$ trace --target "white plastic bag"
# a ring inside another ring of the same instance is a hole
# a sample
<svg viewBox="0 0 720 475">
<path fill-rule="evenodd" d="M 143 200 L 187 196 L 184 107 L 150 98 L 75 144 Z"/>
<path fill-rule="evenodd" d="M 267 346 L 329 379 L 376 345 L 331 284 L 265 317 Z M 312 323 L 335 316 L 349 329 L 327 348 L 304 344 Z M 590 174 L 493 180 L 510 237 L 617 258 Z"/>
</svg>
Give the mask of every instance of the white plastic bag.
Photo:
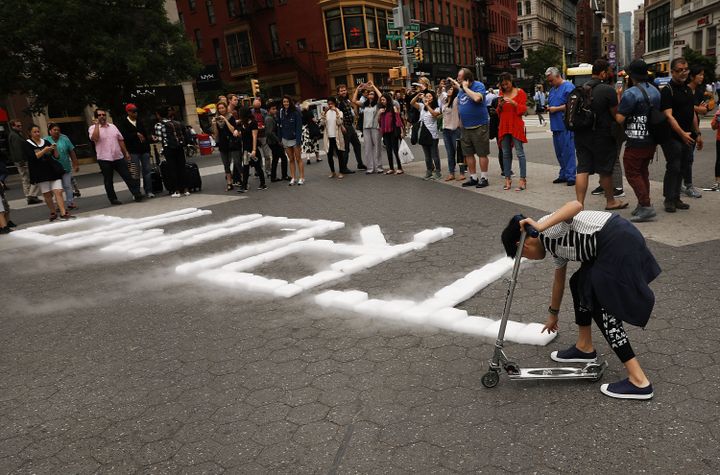
<svg viewBox="0 0 720 475">
<path fill-rule="evenodd" d="M 409 147 L 404 139 L 400 139 L 399 154 L 400 160 L 402 164 L 406 164 L 414 160 L 414 156 Z"/>
</svg>

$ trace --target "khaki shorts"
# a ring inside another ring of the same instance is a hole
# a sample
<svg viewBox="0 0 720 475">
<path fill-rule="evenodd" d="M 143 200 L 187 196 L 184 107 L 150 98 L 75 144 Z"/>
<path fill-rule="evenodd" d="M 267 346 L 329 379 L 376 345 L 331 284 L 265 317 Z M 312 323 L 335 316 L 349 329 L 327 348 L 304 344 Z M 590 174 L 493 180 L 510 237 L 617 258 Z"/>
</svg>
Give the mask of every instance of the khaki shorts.
<svg viewBox="0 0 720 475">
<path fill-rule="evenodd" d="M 488 125 L 483 125 L 473 128 L 466 128 L 462 130 L 461 141 L 461 145 L 464 156 L 477 155 L 480 157 L 486 157 L 490 154 L 489 138 Z"/>
</svg>

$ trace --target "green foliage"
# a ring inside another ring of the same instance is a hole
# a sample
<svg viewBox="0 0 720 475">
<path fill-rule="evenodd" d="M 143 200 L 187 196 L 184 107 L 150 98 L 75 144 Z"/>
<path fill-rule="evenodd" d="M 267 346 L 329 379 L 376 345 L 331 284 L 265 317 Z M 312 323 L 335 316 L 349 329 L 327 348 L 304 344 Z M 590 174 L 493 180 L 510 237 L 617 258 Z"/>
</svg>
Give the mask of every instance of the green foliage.
<svg viewBox="0 0 720 475">
<path fill-rule="evenodd" d="M 536 80 L 540 80 L 544 79 L 544 74 L 547 68 L 554 66 L 561 70 L 562 64 L 562 51 L 555 46 L 545 45 L 537 49 L 528 51 L 528 56 L 522 62 L 521 66 L 525 71 L 526 77 L 530 77 Z"/>
<path fill-rule="evenodd" d="M 694 50 L 688 47 L 683 49 L 683 56 L 688 62 L 688 66 L 699 65 L 703 66 L 704 70 L 705 83 L 716 82 L 716 74 L 715 74 L 717 63 L 717 56 L 705 56 L 701 54 L 701 52 Z"/>
<path fill-rule="evenodd" d="M 177 83 L 195 76 L 200 69 L 192 44 L 187 40 L 180 25 L 170 23 L 165 13 L 163 0 L 83 0 L 18 0 L 4 7 L 0 19 L 0 86 L 0 94 L 25 93 L 31 97 L 31 109 L 38 112 L 51 102 L 55 107 L 76 109 L 79 104 L 98 104 L 117 111 L 121 109 L 124 97 L 139 86 Z"/>
</svg>

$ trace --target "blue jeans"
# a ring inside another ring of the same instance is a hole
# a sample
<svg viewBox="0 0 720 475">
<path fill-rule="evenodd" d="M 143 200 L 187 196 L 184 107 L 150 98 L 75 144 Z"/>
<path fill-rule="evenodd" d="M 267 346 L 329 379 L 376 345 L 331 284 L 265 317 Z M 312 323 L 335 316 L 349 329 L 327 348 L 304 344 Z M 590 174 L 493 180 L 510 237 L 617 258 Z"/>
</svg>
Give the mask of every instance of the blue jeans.
<svg viewBox="0 0 720 475">
<path fill-rule="evenodd" d="M 65 196 L 65 205 L 67 206 L 73 203 L 73 192 L 72 179 L 73 177 L 72 172 L 65 172 L 61 178 L 62 185 Z"/>
<path fill-rule="evenodd" d="M 502 139 L 503 167 L 504 176 L 509 177 L 511 176 L 512 161 L 512 150 L 511 145 L 514 145 L 519 164 L 521 178 L 526 178 L 526 160 L 524 152 L 523 142 L 509 134 L 505 134 Z"/>
<path fill-rule="evenodd" d="M 553 131 L 553 144 L 557 160 L 560 166 L 558 177 L 569 181 L 575 181 L 576 175 L 576 160 L 575 153 L 574 136 L 572 131 L 563 130 L 565 131 Z"/>
<path fill-rule="evenodd" d="M 450 174 L 454 174 L 456 168 L 457 140 L 459 140 L 461 136 L 461 129 L 459 128 L 454 130 L 448 129 L 443 129 L 443 134 L 444 144 L 446 149 L 448 164 L 448 169 Z"/>
<path fill-rule="evenodd" d="M 152 193 L 152 187 L 151 172 L 152 170 L 150 160 L 150 153 L 141 153 L 139 154 L 130 154 L 131 158 L 135 165 L 140 171 L 142 178 L 142 183 L 144 190 L 146 196 Z"/>
</svg>

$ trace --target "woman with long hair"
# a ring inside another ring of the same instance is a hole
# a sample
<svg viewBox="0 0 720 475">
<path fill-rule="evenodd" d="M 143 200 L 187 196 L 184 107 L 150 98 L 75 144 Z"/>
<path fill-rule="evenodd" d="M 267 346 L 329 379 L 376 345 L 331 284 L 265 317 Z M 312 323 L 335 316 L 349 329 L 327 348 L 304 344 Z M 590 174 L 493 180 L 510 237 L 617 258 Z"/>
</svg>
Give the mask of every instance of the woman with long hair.
<svg viewBox="0 0 720 475">
<path fill-rule="evenodd" d="M 401 139 L 402 123 L 399 107 L 395 106 L 392 97 L 390 93 L 385 93 L 380 96 L 378 114 L 379 128 L 384 146 L 385 146 L 388 159 L 389 169 L 385 171 L 385 174 L 403 174 L 402 166 L 399 155 L 399 140 Z M 393 156 L 395 157 L 397 165 L 397 172 L 393 163 Z"/>
<path fill-rule="evenodd" d="M 258 190 L 263 190 L 267 189 L 261 161 L 257 154 L 258 136 L 258 127 L 250 109 L 246 107 L 242 107 L 239 112 L 240 119 L 237 126 L 242 143 L 242 179 L 241 186 L 237 193 L 244 193 L 248 191 L 250 168 L 254 168 L 256 174 L 260 180 L 260 185 Z"/>
<path fill-rule="evenodd" d="M 294 105 L 291 97 L 287 95 L 282 98 L 282 107 L 279 113 L 279 121 L 278 125 L 280 132 L 281 141 L 289 161 L 291 179 L 288 186 L 299 185 L 305 184 L 304 175 L 304 165 L 301 152 L 302 134 L 302 118 L 300 113 Z"/>
<path fill-rule="evenodd" d="M 378 173 L 382 173 L 380 136 L 378 118 L 378 101 L 381 94 L 377 87 L 371 82 L 359 86 L 355 91 L 353 98 L 352 103 L 359 107 L 363 117 L 362 121 L 363 145 L 364 162 L 367 167 L 366 174 Z M 361 91 L 367 91 L 367 96 L 362 98 L 358 98 Z"/>
<path fill-rule="evenodd" d="M 461 133 L 458 104 L 457 97 L 458 91 L 451 82 L 447 82 L 439 97 L 440 108 L 443 120 L 443 132 L 444 145 L 447 153 L 448 169 L 449 173 L 444 181 L 451 181 L 456 179 L 455 175 L 457 150 L 457 143 L 460 139 Z M 461 171 L 459 179 L 464 181 L 465 177 Z"/>
<path fill-rule="evenodd" d="M 324 125 L 323 138 L 324 147 L 327 154 L 328 163 L 331 173 L 328 178 L 344 179 L 342 171 L 346 166 L 344 162 L 344 153 L 345 149 L 344 134 L 346 131 L 343 121 L 344 116 L 337 106 L 337 99 L 334 97 L 328 97 L 327 102 L 328 106 L 327 110 L 323 111 L 321 118 L 321 124 Z M 338 173 L 336 173 L 334 165 L 334 156 L 336 155 L 338 159 Z"/>
<path fill-rule="evenodd" d="M 419 142 L 422 147 L 425 158 L 426 168 L 425 180 L 438 179 L 442 178 L 441 171 L 441 165 L 439 155 L 439 135 L 437 119 L 441 114 L 435 92 L 428 91 L 423 94 L 418 94 L 411 100 L 411 105 L 418 110 L 420 114 L 419 118 L 421 125 L 421 129 L 419 133 Z"/>
<path fill-rule="evenodd" d="M 49 221 L 57 220 L 56 205 L 60 212 L 60 218 L 65 220 L 75 218 L 66 210 L 63 195 L 63 187 L 61 179 L 64 173 L 62 165 L 57 159 L 59 155 L 57 144 L 52 144 L 42 138 L 39 126 L 33 125 L 28 129 L 30 137 L 27 141 L 29 147 L 28 154 L 28 165 L 30 177 L 30 183 L 38 186 L 50 211 Z M 52 203 L 54 197 L 56 204 Z"/>
<path fill-rule="evenodd" d="M 226 191 L 233 191 L 233 177 L 231 163 L 235 168 L 239 167 L 241 150 L 241 142 L 239 138 L 234 136 L 237 122 L 231 114 L 228 118 L 228 112 L 227 103 L 221 102 L 216 104 L 217 114 L 212 120 L 212 132 L 220 153 L 226 179 Z"/>
<path fill-rule="evenodd" d="M 500 89 L 497 110 L 499 121 L 498 137 L 501 141 L 503 157 L 503 172 L 505 179 L 504 190 L 509 190 L 512 186 L 511 168 L 512 162 L 512 149 L 514 148 L 518 158 L 520 170 L 520 184 L 514 191 L 523 191 L 527 188 L 526 162 L 523 144 L 527 142 L 523 117 L 527 109 L 527 95 L 522 89 L 515 87 L 511 73 L 501 73 L 500 78 Z"/>
</svg>

